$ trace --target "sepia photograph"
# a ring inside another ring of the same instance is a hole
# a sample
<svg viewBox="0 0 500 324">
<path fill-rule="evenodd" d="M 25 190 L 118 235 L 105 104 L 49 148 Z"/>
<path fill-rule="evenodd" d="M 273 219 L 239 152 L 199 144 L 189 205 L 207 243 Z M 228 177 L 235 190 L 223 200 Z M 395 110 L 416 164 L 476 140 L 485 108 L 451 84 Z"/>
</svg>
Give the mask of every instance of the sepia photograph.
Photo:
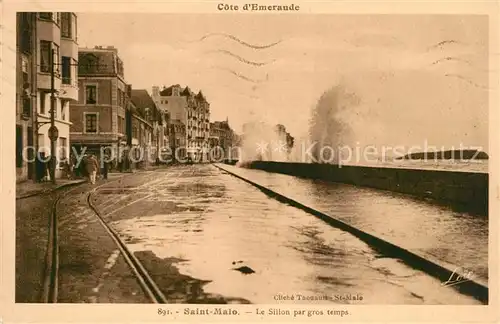
<svg viewBox="0 0 500 324">
<path fill-rule="evenodd" d="M 156 306 L 157 315 L 238 315 L 244 311 L 225 307 L 205 308 L 206 304 L 272 305 L 246 313 L 269 316 L 310 317 L 320 315 L 340 318 L 349 316 L 352 305 L 490 305 L 491 275 L 489 215 L 491 163 L 490 114 L 493 70 L 491 66 L 490 21 L 487 14 L 304 14 L 304 4 L 248 4 L 212 3 L 212 13 L 17 11 L 15 23 L 15 90 L 15 303 L 108 304 L 184 304 L 178 311 Z M 315 314 L 279 307 L 289 305 L 317 306 Z M 14 174 L 7 164 L 5 172 Z M 1 140 L 13 142 L 13 136 Z"/>
</svg>

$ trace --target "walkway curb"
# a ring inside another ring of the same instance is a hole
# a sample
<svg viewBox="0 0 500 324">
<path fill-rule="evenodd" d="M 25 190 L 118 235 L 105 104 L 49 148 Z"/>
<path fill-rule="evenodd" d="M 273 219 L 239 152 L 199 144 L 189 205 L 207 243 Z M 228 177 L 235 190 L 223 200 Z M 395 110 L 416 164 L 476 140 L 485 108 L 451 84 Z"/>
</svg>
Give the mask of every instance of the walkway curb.
<svg viewBox="0 0 500 324">
<path fill-rule="evenodd" d="M 334 227 L 338 228 L 351 234 L 367 244 L 387 257 L 399 259 L 408 265 L 444 282 L 456 277 L 455 272 L 445 267 L 416 254 L 410 251 L 356 228 L 333 217 L 305 205 L 288 197 L 282 195 L 257 183 L 247 179 L 220 166 L 214 164 L 215 167 L 258 188 L 267 195 L 281 202 L 291 205 L 315 216 Z M 487 305 L 489 298 L 488 287 L 473 280 L 461 282 L 452 286 L 461 293 L 474 298 Z"/>
</svg>

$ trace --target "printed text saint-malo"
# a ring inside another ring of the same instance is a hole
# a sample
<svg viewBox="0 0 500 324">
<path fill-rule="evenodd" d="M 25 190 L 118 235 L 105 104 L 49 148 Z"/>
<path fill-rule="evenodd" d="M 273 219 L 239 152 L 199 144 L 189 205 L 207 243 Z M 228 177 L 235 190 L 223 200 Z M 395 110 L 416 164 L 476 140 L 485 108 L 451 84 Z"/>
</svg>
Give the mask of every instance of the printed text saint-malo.
<svg viewBox="0 0 500 324">
<path fill-rule="evenodd" d="M 279 12 L 296 11 L 300 11 L 300 6 L 294 4 L 286 5 L 270 5 L 250 4 L 238 5 L 219 3 L 216 8 L 220 11 L 241 11 L 239 10 L 247 11 L 275 11 Z"/>
</svg>

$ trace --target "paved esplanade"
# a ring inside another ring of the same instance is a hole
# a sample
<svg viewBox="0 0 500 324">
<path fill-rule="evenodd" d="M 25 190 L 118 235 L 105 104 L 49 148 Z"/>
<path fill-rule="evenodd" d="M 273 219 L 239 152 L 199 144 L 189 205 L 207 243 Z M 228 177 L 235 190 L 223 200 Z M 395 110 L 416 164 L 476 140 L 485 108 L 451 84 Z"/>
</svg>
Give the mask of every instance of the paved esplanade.
<svg viewBox="0 0 500 324">
<path fill-rule="evenodd" d="M 306 296 L 348 296 L 361 299 L 351 303 L 376 304 L 478 304 L 476 300 L 460 294 L 452 288 L 442 287 L 440 282 L 393 259 L 381 257 L 369 246 L 349 234 L 330 226 L 306 212 L 270 198 L 254 187 L 212 165 L 205 164 L 171 167 L 151 172 L 141 172 L 104 184 L 93 196 L 93 201 L 103 217 L 117 232 L 149 272 L 170 302 L 197 302 L 269 303 L 284 302 L 287 296 L 298 294 Z M 336 195 L 337 184 L 325 191 L 325 183 L 312 195 L 331 197 L 332 201 L 339 204 L 336 215 L 352 219 L 381 219 L 374 214 L 385 194 L 388 201 L 406 198 L 379 192 L 375 193 L 353 188 L 358 193 L 341 203 Z M 298 182 L 280 182 L 300 194 L 304 187 Z M 375 195 L 380 203 L 372 208 L 365 208 L 370 195 Z M 108 263 L 102 262 L 102 266 L 111 268 L 116 257 L 111 248 Z M 96 280 L 94 291 L 106 286 L 106 278 Z M 276 175 L 258 171 L 261 177 L 271 181 Z M 71 280 L 65 280 L 62 290 L 78 289 L 71 286 Z M 421 213 L 425 206 L 421 208 L 412 204 L 415 213 Z M 139 288 L 133 287 L 131 296 L 141 293 Z M 105 274 L 110 276 L 117 269 L 107 269 Z M 80 223 L 80 230 L 85 231 L 85 223 Z M 61 303 L 65 295 L 62 291 Z M 393 218 L 398 215 L 386 215 Z"/>
</svg>

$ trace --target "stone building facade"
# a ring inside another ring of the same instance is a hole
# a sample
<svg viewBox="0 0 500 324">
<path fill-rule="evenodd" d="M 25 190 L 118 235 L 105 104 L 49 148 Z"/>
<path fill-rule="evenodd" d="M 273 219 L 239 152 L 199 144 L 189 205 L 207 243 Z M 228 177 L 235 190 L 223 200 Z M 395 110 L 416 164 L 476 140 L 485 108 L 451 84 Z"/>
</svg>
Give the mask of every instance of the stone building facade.
<svg viewBox="0 0 500 324">
<path fill-rule="evenodd" d="M 164 160 L 163 148 L 168 144 L 168 117 L 166 113 L 159 110 L 147 91 L 143 89 L 132 89 L 132 101 L 133 107 L 132 114 L 133 118 L 132 123 L 132 144 L 140 146 L 145 151 L 144 154 L 148 154 L 148 164 L 152 162 L 157 162 L 161 155 Z"/>
<path fill-rule="evenodd" d="M 88 152 L 99 154 L 102 146 L 111 146 L 116 149 L 125 147 L 131 144 L 132 139 L 127 134 L 127 130 L 131 125 L 132 121 L 131 108 L 132 87 L 125 81 L 124 70 L 124 65 L 118 54 L 118 50 L 111 46 L 105 47 L 97 46 L 93 48 L 83 48 L 79 50 L 79 73 L 78 77 L 79 95 L 79 100 L 71 105 L 71 146 L 80 151 L 84 149 Z"/>
<path fill-rule="evenodd" d="M 182 122 L 178 120 L 171 120 L 169 124 L 169 139 L 171 158 L 173 162 L 180 161 L 186 161 L 187 157 L 187 152 L 186 148 L 187 146 L 186 125 Z"/>
<path fill-rule="evenodd" d="M 179 127 L 179 125 L 184 125 L 185 129 L 183 133 L 185 133 L 185 150 L 188 157 L 197 162 L 207 161 L 209 157 L 209 153 L 210 147 L 209 142 L 210 120 L 210 105 L 206 98 L 201 91 L 195 93 L 187 86 L 184 88 L 177 84 L 169 87 L 164 87 L 160 90 L 158 86 L 153 86 L 152 97 L 154 102 L 156 103 L 160 110 L 168 112 L 173 123 Z M 180 148 L 177 144 L 173 144 L 172 147 Z M 177 136 L 180 132 L 176 132 Z"/>
<path fill-rule="evenodd" d="M 61 161 L 69 158 L 70 124 L 69 104 L 78 100 L 78 86 L 77 81 L 78 75 L 77 14 L 69 12 L 35 12 L 31 13 L 17 13 L 17 79 L 16 83 L 18 119 L 16 117 L 16 143 L 20 146 L 33 146 L 36 152 L 42 152 L 48 157 L 51 153 L 51 141 L 48 136 L 51 118 L 52 104 L 52 92 L 54 96 L 54 123 L 58 130 L 58 137 L 55 144 L 56 150 L 56 158 Z M 18 159 L 16 162 L 18 179 L 22 180 L 35 177 L 34 163 L 29 164 Z M 61 176 L 61 168 L 58 163 L 55 177 Z M 34 151 L 27 153 L 34 155 Z M 54 82 L 52 89 L 52 77 Z M 28 160 L 33 157 L 27 156 Z"/>
<path fill-rule="evenodd" d="M 25 12 L 17 14 L 16 53 L 17 64 L 16 65 L 16 181 L 22 181 L 35 178 L 35 166 L 34 162 L 30 162 L 35 156 L 35 150 L 29 150 L 28 147 L 35 145 L 34 129 L 36 129 L 35 120 L 33 113 L 33 108 L 36 107 L 36 94 L 37 90 L 36 77 L 37 72 L 36 61 L 37 42 L 36 35 L 37 13 L 29 13 Z"/>
<path fill-rule="evenodd" d="M 229 159 L 233 160 L 238 158 L 238 149 L 236 141 L 236 135 L 233 130 L 230 126 L 228 120 L 225 121 L 216 121 L 210 124 L 210 140 L 211 148 L 213 153 L 212 154 L 217 156 L 216 159 L 218 159 L 219 154 L 222 153 L 222 159 Z M 216 150 L 213 148 L 219 148 Z"/>
</svg>

